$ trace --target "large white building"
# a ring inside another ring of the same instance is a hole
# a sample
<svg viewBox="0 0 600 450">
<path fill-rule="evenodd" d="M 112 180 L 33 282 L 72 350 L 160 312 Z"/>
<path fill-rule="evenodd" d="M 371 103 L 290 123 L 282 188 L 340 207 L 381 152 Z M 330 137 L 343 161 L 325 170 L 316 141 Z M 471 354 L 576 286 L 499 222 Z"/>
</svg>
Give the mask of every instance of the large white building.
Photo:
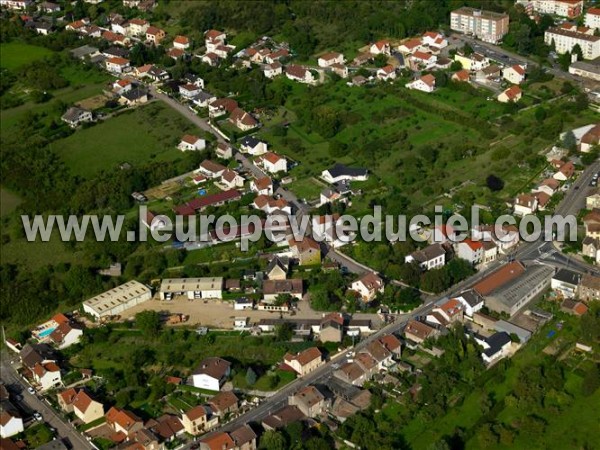
<svg viewBox="0 0 600 450">
<path fill-rule="evenodd" d="M 600 7 L 595 8 L 591 8 L 586 11 L 584 24 L 587 27 L 594 29 L 600 29 Z"/>
<path fill-rule="evenodd" d="M 149 300 L 152 296 L 151 290 L 145 285 L 137 281 L 133 280 L 112 289 L 96 296 L 83 302 L 83 310 L 87 313 L 98 319 L 119 314 L 128 309 L 136 305 Z"/>
<path fill-rule="evenodd" d="M 507 14 L 488 11 L 467 7 L 463 7 L 451 12 L 451 21 L 450 26 L 452 30 L 472 35 L 486 42 L 495 43 L 499 42 L 508 33 L 509 17 Z"/>
<path fill-rule="evenodd" d="M 535 12 L 541 14 L 546 14 L 569 18 L 571 19 L 577 17 L 581 14 L 583 7 L 583 0 L 517 0 L 517 4 L 522 4 L 528 13 Z"/>
<path fill-rule="evenodd" d="M 222 298 L 223 277 L 205 277 L 203 278 L 186 278 L 164 279 L 162 280 L 159 293 L 161 300 L 170 300 L 173 296 L 180 295 L 186 295 L 188 299 Z"/>
<path fill-rule="evenodd" d="M 595 36 L 591 33 L 577 31 L 577 29 L 574 25 L 571 29 L 554 27 L 548 29 L 545 33 L 544 40 L 547 45 L 551 45 L 554 43 L 555 49 L 557 53 L 561 54 L 572 51 L 576 44 L 580 46 L 584 58 L 592 60 L 600 56 L 600 36 Z"/>
</svg>

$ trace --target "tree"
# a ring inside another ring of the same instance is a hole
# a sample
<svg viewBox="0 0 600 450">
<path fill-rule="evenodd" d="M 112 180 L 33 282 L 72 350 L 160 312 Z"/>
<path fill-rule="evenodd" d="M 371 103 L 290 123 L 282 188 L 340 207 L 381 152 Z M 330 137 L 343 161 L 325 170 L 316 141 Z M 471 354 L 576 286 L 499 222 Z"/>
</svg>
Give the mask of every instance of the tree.
<svg viewBox="0 0 600 450">
<path fill-rule="evenodd" d="M 572 130 L 568 130 L 563 136 L 561 144 L 563 148 L 570 150 L 575 150 L 576 148 L 576 139 L 574 134 Z"/>
<path fill-rule="evenodd" d="M 280 342 L 286 342 L 290 340 L 293 335 L 292 325 L 287 322 L 276 326 L 274 331 L 275 335 L 275 339 Z"/>
<path fill-rule="evenodd" d="M 386 66 L 388 63 L 388 58 L 386 54 L 381 53 L 377 55 L 376 55 L 373 61 L 374 65 L 379 68 Z"/>
<path fill-rule="evenodd" d="M 577 55 L 577 60 L 580 61 L 584 59 L 582 50 L 579 44 L 575 44 L 571 50 L 571 55 Z"/>
<path fill-rule="evenodd" d="M 600 386 L 600 371 L 597 364 L 594 364 L 586 373 L 582 383 L 582 393 L 586 396 L 591 396 Z"/>
<path fill-rule="evenodd" d="M 474 53 L 474 51 L 472 47 L 469 44 L 465 43 L 462 49 L 462 51 L 465 56 L 469 56 Z"/>
<path fill-rule="evenodd" d="M 137 313 L 135 317 L 135 321 L 137 328 L 141 330 L 143 334 L 147 337 L 154 338 L 159 334 L 161 327 L 161 319 L 159 313 L 155 311 L 146 310 L 141 312 Z"/>
<path fill-rule="evenodd" d="M 250 386 L 252 386 L 256 383 L 257 379 L 257 375 L 253 369 L 251 368 L 253 367 L 248 367 L 245 379 L 246 379 L 246 383 Z"/>
<path fill-rule="evenodd" d="M 493 192 L 501 191 L 504 187 L 504 183 L 503 180 L 496 176 L 492 174 L 487 177 L 486 182 L 487 187 Z"/>
<path fill-rule="evenodd" d="M 542 107 L 540 107 L 536 109 L 535 114 L 535 119 L 540 123 L 544 122 L 544 121 L 547 117 L 547 111 Z"/>
<path fill-rule="evenodd" d="M 281 432 L 273 430 L 267 430 L 261 437 L 259 445 L 259 449 L 268 450 L 288 450 L 287 442 L 285 436 Z"/>
<path fill-rule="evenodd" d="M 462 70 L 463 67 L 461 62 L 459 61 L 453 61 L 450 67 L 450 70 L 454 72 Z"/>
<path fill-rule="evenodd" d="M 571 63 L 571 53 L 567 51 L 567 52 L 564 53 L 558 56 L 558 62 L 560 66 L 563 71 L 567 71 Z"/>
</svg>

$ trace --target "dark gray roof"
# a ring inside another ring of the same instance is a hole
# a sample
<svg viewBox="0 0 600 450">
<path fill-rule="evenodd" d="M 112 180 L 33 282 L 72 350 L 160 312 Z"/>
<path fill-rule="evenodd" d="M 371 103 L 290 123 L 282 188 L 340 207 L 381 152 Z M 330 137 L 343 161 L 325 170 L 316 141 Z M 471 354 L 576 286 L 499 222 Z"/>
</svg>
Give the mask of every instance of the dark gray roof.
<svg viewBox="0 0 600 450">
<path fill-rule="evenodd" d="M 262 142 L 262 141 L 253 136 L 245 136 L 240 142 L 241 145 L 253 148 Z"/>
<path fill-rule="evenodd" d="M 287 273 L 288 269 L 289 261 L 287 258 L 276 256 L 269 263 L 267 267 L 266 272 L 269 273 L 277 266 L 282 270 Z"/>
<path fill-rule="evenodd" d="M 503 346 L 511 341 L 510 336 L 505 332 L 499 332 L 489 337 L 484 339 L 489 346 L 484 352 L 489 358 L 499 352 Z"/>
<path fill-rule="evenodd" d="M 74 49 L 70 51 L 71 55 L 76 58 L 80 58 L 94 53 L 98 52 L 99 49 L 95 47 L 87 45 L 82 46 Z"/>
<path fill-rule="evenodd" d="M 217 97 L 213 94 L 211 94 L 207 92 L 201 91 L 196 96 L 195 94 L 194 99 L 202 101 L 206 101 Z"/>
<path fill-rule="evenodd" d="M 579 285 L 581 278 L 581 274 L 567 269 L 561 268 L 552 278 L 556 280 L 574 285 Z"/>
<path fill-rule="evenodd" d="M 129 55 L 129 51 L 125 48 L 121 47 L 112 46 L 102 52 L 105 56 L 106 55 L 117 57 L 121 57 L 125 58 Z"/>
<path fill-rule="evenodd" d="M 483 298 L 479 296 L 476 292 L 472 290 L 468 290 L 468 291 L 463 292 L 457 296 L 462 298 L 472 307 L 473 307 L 477 305 L 482 302 L 483 302 Z"/>
<path fill-rule="evenodd" d="M 143 88 L 139 87 L 136 87 L 122 94 L 122 96 L 131 101 L 134 101 L 146 95 L 147 95 L 147 90 Z"/>
<path fill-rule="evenodd" d="M 74 107 L 71 107 L 63 114 L 62 119 L 69 122 L 74 122 L 79 120 L 81 114 L 87 111 L 83 109 L 78 107 L 72 106 Z"/>
<path fill-rule="evenodd" d="M 363 168 L 353 168 L 345 166 L 344 164 L 336 163 L 332 168 L 328 169 L 328 171 L 332 177 L 332 178 L 336 178 L 342 176 L 350 176 L 352 177 L 365 176 L 368 174 L 368 170 Z"/>
<path fill-rule="evenodd" d="M 443 255 L 445 255 L 446 251 L 440 243 L 434 243 L 420 250 L 415 251 L 411 255 L 417 262 L 422 263 L 429 261 Z"/>
</svg>

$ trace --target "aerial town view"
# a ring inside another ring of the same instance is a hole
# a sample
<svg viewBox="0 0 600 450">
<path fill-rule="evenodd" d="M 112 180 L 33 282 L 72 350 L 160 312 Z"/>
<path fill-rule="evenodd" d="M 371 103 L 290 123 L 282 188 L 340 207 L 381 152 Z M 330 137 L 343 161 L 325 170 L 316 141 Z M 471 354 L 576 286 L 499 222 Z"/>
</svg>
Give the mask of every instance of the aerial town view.
<svg viewBox="0 0 600 450">
<path fill-rule="evenodd" d="M 600 0 L 0 0 L 0 450 L 189 450 L 365 450 L 600 449 Z"/>
</svg>

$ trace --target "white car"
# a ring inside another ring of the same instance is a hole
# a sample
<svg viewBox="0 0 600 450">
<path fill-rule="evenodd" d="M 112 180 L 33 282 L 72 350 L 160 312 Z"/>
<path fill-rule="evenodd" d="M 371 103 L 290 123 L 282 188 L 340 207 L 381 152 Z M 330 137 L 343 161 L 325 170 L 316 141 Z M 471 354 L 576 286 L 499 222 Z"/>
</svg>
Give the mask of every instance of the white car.
<svg viewBox="0 0 600 450">
<path fill-rule="evenodd" d="M 34 417 L 36 421 L 42 421 L 42 415 L 38 412 L 34 412 L 33 417 Z"/>
<path fill-rule="evenodd" d="M 36 392 L 34 388 L 30 386 L 30 387 L 27 388 L 27 390 L 30 394 L 34 395 Z"/>
</svg>

